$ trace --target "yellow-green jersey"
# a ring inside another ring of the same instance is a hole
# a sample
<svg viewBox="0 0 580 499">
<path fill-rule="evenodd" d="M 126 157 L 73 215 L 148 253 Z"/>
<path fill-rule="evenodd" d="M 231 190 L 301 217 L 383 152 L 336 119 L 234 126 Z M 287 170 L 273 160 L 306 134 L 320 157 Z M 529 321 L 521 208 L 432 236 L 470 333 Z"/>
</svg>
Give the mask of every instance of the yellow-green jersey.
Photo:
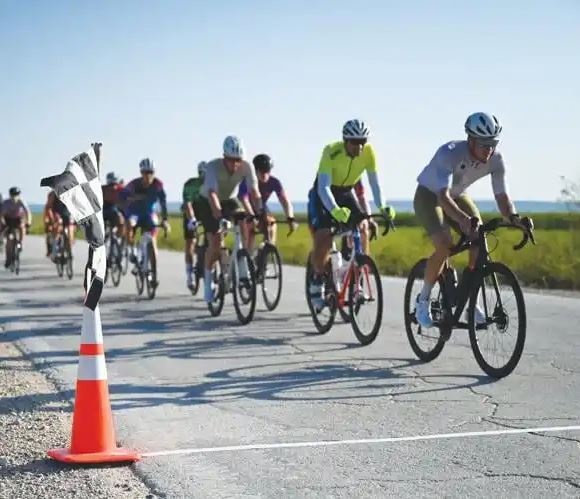
<svg viewBox="0 0 580 499">
<path fill-rule="evenodd" d="M 368 142 L 364 145 L 359 155 L 354 157 L 348 155 L 343 140 L 325 146 L 319 166 L 315 185 L 315 189 L 326 210 L 331 211 L 338 206 L 335 197 L 335 193 L 350 189 L 361 180 L 362 175 L 366 171 L 373 195 L 375 205 L 380 209 L 383 205 L 381 190 L 378 180 L 375 153 L 373 148 Z"/>
<path fill-rule="evenodd" d="M 372 144 L 365 144 L 359 156 L 352 158 L 347 154 L 343 141 L 339 141 L 328 145 L 324 148 L 318 171 L 318 174 L 324 174 L 329 175 L 331 186 L 354 186 L 361 179 L 362 175 L 365 171 L 372 173 L 377 173 L 375 154 Z"/>
</svg>

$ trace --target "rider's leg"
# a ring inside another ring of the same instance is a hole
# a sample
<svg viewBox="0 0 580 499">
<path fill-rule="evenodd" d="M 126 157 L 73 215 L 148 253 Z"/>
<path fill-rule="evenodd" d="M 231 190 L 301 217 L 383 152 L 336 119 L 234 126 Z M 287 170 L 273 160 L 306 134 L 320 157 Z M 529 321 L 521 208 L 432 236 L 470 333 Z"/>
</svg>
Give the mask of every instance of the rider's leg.
<svg viewBox="0 0 580 499">
<path fill-rule="evenodd" d="M 68 233 L 70 245 L 71 250 L 74 245 L 75 239 L 75 224 L 71 222 L 70 222 L 68 226 Z"/>
<path fill-rule="evenodd" d="M 268 233 L 270 241 L 272 244 L 276 245 L 277 237 L 277 224 L 273 223 L 275 224 L 270 224 L 268 227 Z"/>
<path fill-rule="evenodd" d="M 359 225 L 361 240 L 361 245 L 364 253 L 370 256 L 370 238 L 369 225 L 368 220 L 364 219 Z"/>
<path fill-rule="evenodd" d="M 189 289 L 193 284 L 193 256 L 195 245 L 195 239 L 188 237 L 186 233 L 185 244 L 185 257 L 186 279 L 186 284 Z"/>
<path fill-rule="evenodd" d="M 323 228 L 315 231 L 314 236 L 313 263 L 314 272 L 318 275 L 322 275 L 324 271 L 324 268 L 329 257 L 329 253 L 332 246 L 332 235 L 330 229 Z"/>
<path fill-rule="evenodd" d="M 206 237 L 208 245 L 205 252 L 204 267 L 204 298 L 206 302 L 211 302 L 213 299 L 212 276 L 212 268 L 214 264 L 219 258 L 221 249 L 223 242 L 223 235 L 217 232 L 213 233 L 207 233 L 208 229 L 206 226 Z"/>
</svg>

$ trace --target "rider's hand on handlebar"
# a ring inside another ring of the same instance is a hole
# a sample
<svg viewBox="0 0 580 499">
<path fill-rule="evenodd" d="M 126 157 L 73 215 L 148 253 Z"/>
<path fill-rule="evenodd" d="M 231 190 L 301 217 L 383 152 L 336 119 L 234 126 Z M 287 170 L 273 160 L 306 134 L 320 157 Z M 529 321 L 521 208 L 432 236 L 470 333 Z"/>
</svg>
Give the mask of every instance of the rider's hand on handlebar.
<svg viewBox="0 0 580 499">
<path fill-rule="evenodd" d="M 170 231 L 171 228 L 169 223 L 167 219 L 163 219 L 161 225 L 165 231 Z"/>
<path fill-rule="evenodd" d="M 296 230 L 298 226 L 297 222 L 296 222 L 294 217 L 289 217 L 287 220 L 287 221 L 289 228 L 289 234 L 291 234 L 296 231 Z"/>
<path fill-rule="evenodd" d="M 377 238 L 378 230 L 378 225 L 376 221 L 371 217 L 368 218 L 369 229 L 370 239 L 371 241 Z"/>
<path fill-rule="evenodd" d="M 346 223 L 350 217 L 351 211 L 348 207 L 336 207 L 331 210 L 331 214 L 333 218 L 339 222 L 344 223 Z"/>
<path fill-rule="evenodd" d="M 230 221 L 224 218 L 221 218 L 219 221 L 219 229 L 221 232 L 229 230 L 231 228 L 231 224 Z"/>
<path fill-rule="evenodd" d="M 387 205 L 382 207 L 380 211 L 381 213 L 388 222 L 393 221 L 396 217 L 396 213 L 395 208 L 389 205 Z"/>
<path fill-rule="evenodd" d="M 479 228 L 481 225 L 481 221 L 476 217 L 466 217 L 459 223 L 461 231 L 470 239 L 474 239 L 477 236 Z"/>
<path fill-rule="evenodd" d="M 198 226 L 198 222 L 195 217 L 193 217 L 187 221 L 187 229 L 190 231 L 196 230 Z"/>
</svg>

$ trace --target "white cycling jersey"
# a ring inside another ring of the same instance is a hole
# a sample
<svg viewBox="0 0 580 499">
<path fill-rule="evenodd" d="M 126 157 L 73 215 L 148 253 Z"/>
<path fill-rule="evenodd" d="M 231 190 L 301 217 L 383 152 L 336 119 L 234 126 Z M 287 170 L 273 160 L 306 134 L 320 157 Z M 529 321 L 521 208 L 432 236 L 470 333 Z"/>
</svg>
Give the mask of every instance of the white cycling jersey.
<svg viewBox="0 0 580 499">
<path fill-rule="evenodd" d="M 469 152 L 467 140 L 462 141 L 450 141 L 439 148 L 430 162 L 423 170 L 417 178 L 418 183 L 436 194 L 448 187 L 452 197 L 458 197 L 472 184 L 484 176 L 490 175 L 494 194 L 508 193 L 505 178 L 505 167 L 502 155 L 496 149 L 486 164 L 472 158 Z"/>
</svg>

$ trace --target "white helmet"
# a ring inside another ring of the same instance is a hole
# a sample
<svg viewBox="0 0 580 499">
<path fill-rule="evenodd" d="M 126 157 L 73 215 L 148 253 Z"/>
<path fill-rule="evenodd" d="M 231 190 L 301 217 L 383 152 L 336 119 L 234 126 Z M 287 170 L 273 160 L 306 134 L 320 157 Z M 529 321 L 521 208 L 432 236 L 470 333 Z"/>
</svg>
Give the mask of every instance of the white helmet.
<svg viewBox="0 0 580 499">
<path fill-rule="evenodd" d="M 140 171 L 141 173 L 146 172 L 150 172 L 154 173 L 155 171 L 155 166 L 153 161 L 149 158 L 145 158 L 140 161 L 139 165 Z"/>
<path fill-rule="evenodd" d="M 367 139 L 369 135 L 369 130 L 365 123 L 361 120 L 356 119 L 352 119 L 345 123 L 342 130 L 342 134 L 344 139 Z"/>
<path fill-rule="evenodd" d="M 224 141 L 223 146 L 223 153 L 225 157 L 240 159 L 243 159 L 244 155 L 244 147 L 242 141 L 238 137 L 234 136 L 227 136 Z"/>
<path fill-rule="evenodd" d="M 482 112 L 477 112 L 469 115 L 465 123 L 465 132 L 470 136 L 480 139 L 497 139 L 502 131 L 502 127 L 498 120 L 494 115 Z"/>
<path fill-rule="evenodd" d="M 206 172 L 207 168 L 207 163 L 204 161 L 200 161 L 197 166 L 198 174 L 200 176 L 204 176 Z"/>
</svg>

